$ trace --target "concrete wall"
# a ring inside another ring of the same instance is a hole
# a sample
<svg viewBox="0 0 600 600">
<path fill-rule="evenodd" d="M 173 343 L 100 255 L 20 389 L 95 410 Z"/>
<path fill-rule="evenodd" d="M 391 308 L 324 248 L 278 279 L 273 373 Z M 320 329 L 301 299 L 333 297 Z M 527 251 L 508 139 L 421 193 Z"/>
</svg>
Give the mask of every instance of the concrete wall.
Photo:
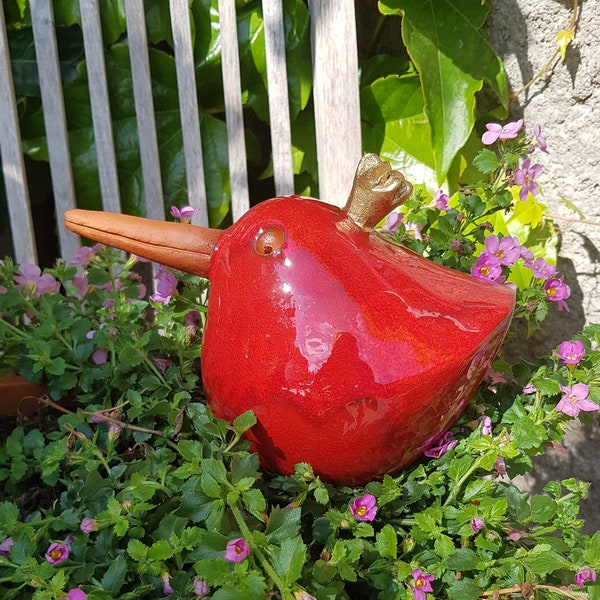
<svg viewBox="0 0 600 600">
<path fill-rule="evenodd" d="M 569 314 L 553 311 L 544 326 L 544 333 L 516 344 L 515 352 L 542 355 L 589 323 L 600 323 L 600 16 L 600 3 L 595 0 L 579 0 L 580 8 L 576 38 L 567 52 L 565 63 L 560 61 L 514 101 L 511 107 L 511 118 L 524 117 L 529 132 L 537 122 L 548 142 L 549 155 L 535 154 L 544 167 L 542 200 L 553 214 L 568 218 L 555 220 L 561 235 L 558 266 L 572 290 Z M 505 62 L 512 90 L 517 91 L 542 69 L 556 49 L 555 35 L 568 25 L 573 9 L 573 0 L 491 0 L 491 11 L 487 26 L 490 43 Z M 582 506 L 588 532 L 600 530 L 600 427 L 575 428 L 565 441 L 566 455 L 551 450 L 539 461 L 535 477 L 528 477 L 523 485 L 539 490 L 547 480 L 573 477 L 592 482 L 589 499 Z M 559 202 L 564 195 L 583 212 L 590 224 L 574 223 L 568 219 L 579 218 Z"/>
</svg>

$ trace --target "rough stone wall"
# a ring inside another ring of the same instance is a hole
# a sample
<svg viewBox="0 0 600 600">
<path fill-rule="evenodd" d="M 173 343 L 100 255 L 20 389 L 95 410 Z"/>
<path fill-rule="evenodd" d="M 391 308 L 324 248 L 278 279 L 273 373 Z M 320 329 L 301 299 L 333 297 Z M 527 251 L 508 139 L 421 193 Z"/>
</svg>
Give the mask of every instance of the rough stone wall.
<svg viewBox="0 0 600 600">
<path fill-rule="evenodd" d="M 543 76 L 517 97 L 511 106 L 511 119 L 524 117 L 529 133 L 538 122 L 548 143 L 549 155 L 536 154 L 536 160 L 543 164 L 543 200 L 551 214 L 564 218 L 555 219 L 561 235 L 558 265 L 572 291 L 569 314 L 553 311 L 544 325 L 544 333 L 515 345 L 514 351 L 525 357 L 529 352 L 541 356 L 590 323 L 600 323 L 600 24 L 600 3 L 595 0 L 579 0 L 578 30 L 574 41 L 567 51 L 566 62 L 559 61 Z M 490 42 L 505 63 L 512 91 L 518 91 L 543 68 L 557 48 L 554 36 L 568 25 L 573 9 L 573 0 L 491 0 L 488 34 Z M 538 462 L 535 478 L 529 476 L 523 484 L 539 492 L 547 480 L 573 477 L 592 482 L 589 498 L 582 506 L 588 533 L 600 529 L 600 427 L 575 428 L 565 441 L 566 455 L 552 450 Z M 587 224 L 570 221 L 579 217 L 559 202 L 562 195 L 574 203 L 591 223 Z"/>
</svg>

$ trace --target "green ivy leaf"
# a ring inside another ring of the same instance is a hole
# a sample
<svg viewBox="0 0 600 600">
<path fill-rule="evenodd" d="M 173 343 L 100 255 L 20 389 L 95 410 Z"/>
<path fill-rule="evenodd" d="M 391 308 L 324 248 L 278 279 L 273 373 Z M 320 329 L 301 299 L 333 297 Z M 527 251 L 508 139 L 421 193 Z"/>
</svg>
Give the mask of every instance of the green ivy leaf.
<svg viewBox="0 0 600 600">
<path fill-rule="evenodd" d="M 455 156 L 465 144 L 474 126 L 475 104 L 475 94 L 482 89 L 484 81 L 488 83 L 498 98 L 505 111 L 508 107 L 508 87 L 506 74 L 502 62 L 489 45 L 481 29 L 485 21 L 490 3 L 473 2 L 469 0 L 383 0 L 379 2 L 380 10 L 386 14 L 402 14 L 402 36 L 408 52 L 420 75 L 423 94 L 427 101 L 425 112 L 431 127 L 431 139 L 438 182 L 443 181 Z"/>
</svg>

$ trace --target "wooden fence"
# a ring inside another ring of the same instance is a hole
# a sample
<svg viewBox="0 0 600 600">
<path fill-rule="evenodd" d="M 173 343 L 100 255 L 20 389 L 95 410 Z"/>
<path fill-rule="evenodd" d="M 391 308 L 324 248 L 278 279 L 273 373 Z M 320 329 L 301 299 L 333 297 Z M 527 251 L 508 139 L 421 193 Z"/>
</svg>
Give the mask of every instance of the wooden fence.
<svg viewBox="0 0 600 600">
<path fill-rule="evenodd" d="M 356 30 L 353 0 L 309 0 L 318 171 L 321 200 L 340 205 L 344 204 L 361 151 Z M 51 0 L 29 0 L 47 140 L 52 185 L 56 208 L 61 256 L 72 259 L 80 244 L 80 239 L 62 227 L 62 213 L 76 205 L 73 177 Z M 15 258 L 20 264 L 37 262 L 36 243 L 31 213 L 4 14 L 0 9 L 0 151 Z M 124 0 L 142 169 L 146 216 L 164 220 L 164 206 L 151 83 L 143 0 Z M 100 20 L 103 0 L 79 0 L 81 21 L 90 92 L 90 99 L 103 210 L 120 213 L 119 187 Z M 202 151 L 188 0 L 169 0 L 179 97 L 189 204 L 200 209 L 197 224 L 206 225 L 207 215 Z M 274 174 L 277 195 L 294 193 L 282 0 L 262 0 Z M 235 0 L 218 0 L 233 220 L 239 218 L 249 207 L 247 166 L 242 107 Z"/>
</svg>

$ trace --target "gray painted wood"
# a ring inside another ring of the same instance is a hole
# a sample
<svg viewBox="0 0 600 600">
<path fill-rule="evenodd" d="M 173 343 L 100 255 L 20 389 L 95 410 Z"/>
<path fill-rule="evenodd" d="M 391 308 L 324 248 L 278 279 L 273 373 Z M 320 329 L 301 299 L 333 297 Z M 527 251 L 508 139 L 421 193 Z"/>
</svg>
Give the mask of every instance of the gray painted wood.
<svg viewBox="0 0 600 600">
<path fill-rule="evenodd" d="M 187 0 L 170 0 L 170 10 L 174 43 L 175 60 L 178 85 L 178 94 L 180 107 L 189 205 L 201 210 L 192 220 L 193 224 L 208 226 L 208 215 L 200 129 L 200 124 L 190 23 L 190 17 Z"/>
<path fill-rule="evenodd" d="M 127 24 L 128 40 L 131 63 L 135 107 L 141 158 L 144 193 L 146 204 L 146 216 L 155 219 L 164 220 L 165 216 L 163 198 L 158 145 L 157 139 L 148 49 L 143 0 L 126 0 L 124 4 Z"/>
<path fill-rule="evenodd" d="M 96 151 L 103 209 L 109 212 L 121 212 L 117 165 L 116 161 L 104 55 L 104 50 L 100 17 L 98 6 L 98 0 L 80 0 L 80 7 L 85 54 Z"/>
<path fill-rule="evenodd" d="M 242 105 L 239 57 L 235 4 L 235 0 L 218 0 L 222 54 L 222 66 L 229 158 L 230 181 L 232 197 L 232 214 L 234 222 L 249 209 L 249 199 L 246 154 Z"/>
<path fill-rule="evenodd" d="M 16 262 L 20 264 L 37 263 L 37 256 L 27 182 L 22 150 L 13 81 L 4 15 L 4 11 L 0 9 L 0 133 L 0 152 L 10 225 Z"/>
<path fill-rule="evenodd" d="M 294 194 L 294 181 L 292 156 L 290 119 L 285 48 L 285 38 L 282 1 L 276 0 L 263 0 L 262 5 L 263 11 L 268 88 L 269 108 L 275 189 L 277 196 Z"/>
<path fill-rule="evenodd" d="M 355 171 L 361 156 L 361 142 L 358 69 L 354 0 L 309 0 L 311 15 L 311 35 L 313 66 L 313 84 L 319 184 L 319 195 L 322 200 L 340 206 L 344 206 L 352 184 Z"/>
<path fill-rule="evenodd" d="M 35 47 L 43 109 L 44 123 L 46 132 L 51 175 L 57 216 L 59 240 L 62 255 L 66 260 L 71 260 L 80 246 L 79 237 L 70 232 L 63 226 L 62 216 L 65 211 L 75 206 L 75 196 L 64 105 L 52 8 L 51 0 L 31 0 L 30 5 Z"/>
</svg>

